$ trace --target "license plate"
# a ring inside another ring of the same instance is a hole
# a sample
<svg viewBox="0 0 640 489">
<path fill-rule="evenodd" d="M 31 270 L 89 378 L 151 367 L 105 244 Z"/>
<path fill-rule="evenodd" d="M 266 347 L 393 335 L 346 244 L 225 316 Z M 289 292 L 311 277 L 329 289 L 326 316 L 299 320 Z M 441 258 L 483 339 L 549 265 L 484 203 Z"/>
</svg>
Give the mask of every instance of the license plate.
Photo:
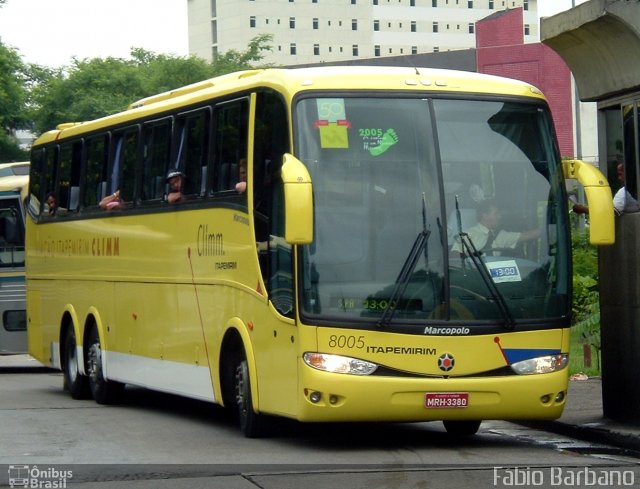
<svg viewBox="0 0 640 489">
<path fill-rule="evenodd" d="M 469 395 L 467 392 L 446 392 L 448 393 L 439 392 L 437 393 L 425 393 L 425 408 L 429 409 L 434 408 L 464 408 L 468 407 Z"/>
</svg>

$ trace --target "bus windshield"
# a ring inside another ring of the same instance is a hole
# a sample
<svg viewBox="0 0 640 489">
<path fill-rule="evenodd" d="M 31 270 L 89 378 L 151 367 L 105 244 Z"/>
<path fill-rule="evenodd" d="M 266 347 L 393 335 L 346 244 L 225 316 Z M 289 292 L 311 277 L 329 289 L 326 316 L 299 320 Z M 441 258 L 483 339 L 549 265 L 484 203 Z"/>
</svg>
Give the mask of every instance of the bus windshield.
<svg viewBox="0 0 640 489">
<path fill-rule="evenodd" d="M 570 306 L 569 249 L 565 190 L 549 112 L 544 104 L 513 100 L 485 100 L 361 97 L 338 96 L 300 99 L 295 107 L 296 151 L 309 170 L 314 186 L 315 227 L 313 243 L 301 249 L 301 314 L 311 323 L 422 332 L 452 322 L 471 328 L 501 327 L 526 329 L 534 321 L 537 327 L 568 315 Z"/>
</svg>

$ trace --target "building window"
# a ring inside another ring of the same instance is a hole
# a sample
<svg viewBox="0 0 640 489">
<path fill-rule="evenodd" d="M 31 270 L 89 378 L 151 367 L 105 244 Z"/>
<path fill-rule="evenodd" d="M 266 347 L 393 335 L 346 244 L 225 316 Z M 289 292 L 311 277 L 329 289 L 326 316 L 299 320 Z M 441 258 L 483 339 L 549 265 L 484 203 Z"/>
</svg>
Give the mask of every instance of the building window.
<svg viewBox="0 0 640 489">
<path fill-rule="evenodd" d="M 436 7 L 438 6 L 437 4 L 437 0 L 432 0 L 432 7 Z"/>
<path fill-rule="evenodd" d="M 358 24 L 357 19 L 352 19 L 351 24 L 353 32 L 354 31 L 358 30 Z"/>
<path fill-rule="evenodd" d="M 313 18 L 313 29 L 316 30 L 319 28 L 319 19 L 317 18 Z"/>
<path fill-rule="evenodd" d="M 295 43 L 291 43 L 290 46 L 290 53 L 291 55 L 295 55 L 297 54 L 297 50 L 296 45 Z"/>
<path fill-rule="evenodd" d="M 358 56 L 358 45 L 353 45 L 352 48 L 352 55 L 354 56 Z"/>
<path fill-rule="evenodd" d="M 529 9 L 529 2 L 528 0 L 524 0 L 523 3 L 523 9 L 524 11 L 528 11 Z"/>
<path fill-rule="evenodd" d="M 416 21 L 411 21 L 411 32 L 417 32 L 417 25 Z"/>
<path fill-rule="evenodd" d="M 295 29 L 295 17 L 290 17 L 289 20 L 289 26 L 291 29 Z"/>
<path fill-rule="evenodd" d="M 435 46 L 433 49 L 434 54 L 435 53 L 439 52 L 439 47 Z"/>
<path fill-rule="evenodd" d="M 410 0 L 410 5 L 411 7 L 415 7 L 416 5 L 416 4 L 415 0 Z"/>
<path fill-rule="evenodd" d="M 313 51 L 316 56 L 320 55 L 320 48 L 319 44 L 314 44 Z"/>
<path fill-rule="evenodd" d="M 211 0 L 211 17 L 213 18 L 217 17 L 217 1 L 215 0 Z"/>
<path fill-rule="evenodd" d="M 373 0 L 373 5 L 378 5 L 378 0 Z"/>
<path fill-rule="evenodd" d="M 529 24 L 525 24 L 524 27 L 524 35 L 530 35 L 530 26 Z"/>
<path fill-rule="evenodd" d="M 494 0 L 489 0 L 488 8 L 490 9 L 494 9 Z"/>
<path fill-rule="evenodd" d="M 375 45 L 374 48 L 374 56 L 379 58 L 381 50 L 379 45 Z"/>
<path fill-rule="evenodd" d="M 379 31 L 380 29 L 380 27 L 379 20 L 374 20 L 373 29 L 375 31 Z"/>
<path fill-rule="evenodd" d="M 468 26 L 468 31 L 471 35 L 472 34 L 475 32 L 475 24 L 473 23 L 469 23 Z"/>
<path fill-rule="evenodd" d="M 357 0 L 351 0 L 351 4 L 354 5 L 357 3 Z"/>
<path fill-rule="evenodd" d="M 433 22 L 432 27 L 432 32 L 437 33 L 438 31 L 438 24 L 437 22 Z"/>
<path fill-rule="evenodd" d="M 473 0 L 468 0 L 468 8 L 472 9 L 473 7 Z"/>
<path fill-rule="evenodd" d="M 214 45 L 218 43 L 217 28 L 217 22 L 218 21 L 214 20 L 211 23 L 211 44 Z"/>
<path fill-rule="evenodd" d="M 256 26 L 256 18 L 255 16 L 251 16 L 250 19 L 250 28 L 255 28 Z"/>
<path fill-rule="evenodd" d="M 414 55 L 418 54 L 418 51 L 417 46 L 412 46 L 411 49 L 411 54 Z"/>
</svg>

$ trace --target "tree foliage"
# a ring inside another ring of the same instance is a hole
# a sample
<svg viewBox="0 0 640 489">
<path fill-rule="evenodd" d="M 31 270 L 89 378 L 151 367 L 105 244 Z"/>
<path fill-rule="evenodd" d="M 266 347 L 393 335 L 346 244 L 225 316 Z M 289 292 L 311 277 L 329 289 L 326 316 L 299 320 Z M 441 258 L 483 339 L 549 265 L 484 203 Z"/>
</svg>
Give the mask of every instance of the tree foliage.
<svg viewBox="0 0 640 489">
<path fill-rule="evenodd" d="M 74 59 L 71 66 L 52 71 L 48 76 L 42 76 L 32 91 L 32 116 L 34 131 L 40 133 L 53 128 L 60 123 L 90 120 L 125 110 L 130 103 L 142 98 L 167 91 L 225 73 L 251 68 L 262 59 L 262 53 L 270 48 L 271 35 L 262 35 L 253 39 L 245 52 L 230 51 L 221 55 L 213 64 L 195 56 L 181 57 L 153 53 L 140 48 L 132 48 L 131 59 L 111 58 Z"/>
<path fill-rule="evenodd" d="M 15 49 L 5 46 L 0 40 L 0 161 L 4 162 L 25 159 L 26 153 L 19 149 L 17 140 L 14 135 L 16 130 L 28 127 L 28 120 L 26 114 L 26 110 L 28 95 L 27 89 L 28 69 Z"/>
</svg>

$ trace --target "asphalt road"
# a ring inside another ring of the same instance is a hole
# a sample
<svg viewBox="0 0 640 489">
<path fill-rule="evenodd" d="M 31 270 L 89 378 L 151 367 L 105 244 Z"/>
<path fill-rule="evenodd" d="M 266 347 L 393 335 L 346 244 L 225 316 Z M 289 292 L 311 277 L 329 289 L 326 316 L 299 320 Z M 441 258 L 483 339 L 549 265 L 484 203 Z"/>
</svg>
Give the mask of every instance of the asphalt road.
<svg viewBox="0 0 640 489">
<path fill-rule="evenodd" d="M 115 406 L 102 406 L 90 400 L 73 401 L 63 389 L 61 373 L 40 368 L 34 364 L 26 366 L 3 365 L 0 357 L 0 487 L 26 483 L 31 487 L 107 488 L 115 487 L 150 488 L 298 489 L 333 488 L 348 489 L 457 487 L 470 488 L 526 486 L 545 487 L 594 487 L 590 480 L 619 482 L 605 487 L 626 487 L 631 478 L 634 486 L 640 484 L 640 460 L 618 449 L 604 445 L 591 444 L 505 422 L 489 421 L 484 423 L 476 437 L 452 438 L 439 423 L 391 424 L 302 424 L 286 420 L 275 421 L 271 436 L 263 439 L 246 439 L 241 435 L 232 418 L 221 408 L 205 403 L 127 386 L 124 402 Z"/>
</svg>

